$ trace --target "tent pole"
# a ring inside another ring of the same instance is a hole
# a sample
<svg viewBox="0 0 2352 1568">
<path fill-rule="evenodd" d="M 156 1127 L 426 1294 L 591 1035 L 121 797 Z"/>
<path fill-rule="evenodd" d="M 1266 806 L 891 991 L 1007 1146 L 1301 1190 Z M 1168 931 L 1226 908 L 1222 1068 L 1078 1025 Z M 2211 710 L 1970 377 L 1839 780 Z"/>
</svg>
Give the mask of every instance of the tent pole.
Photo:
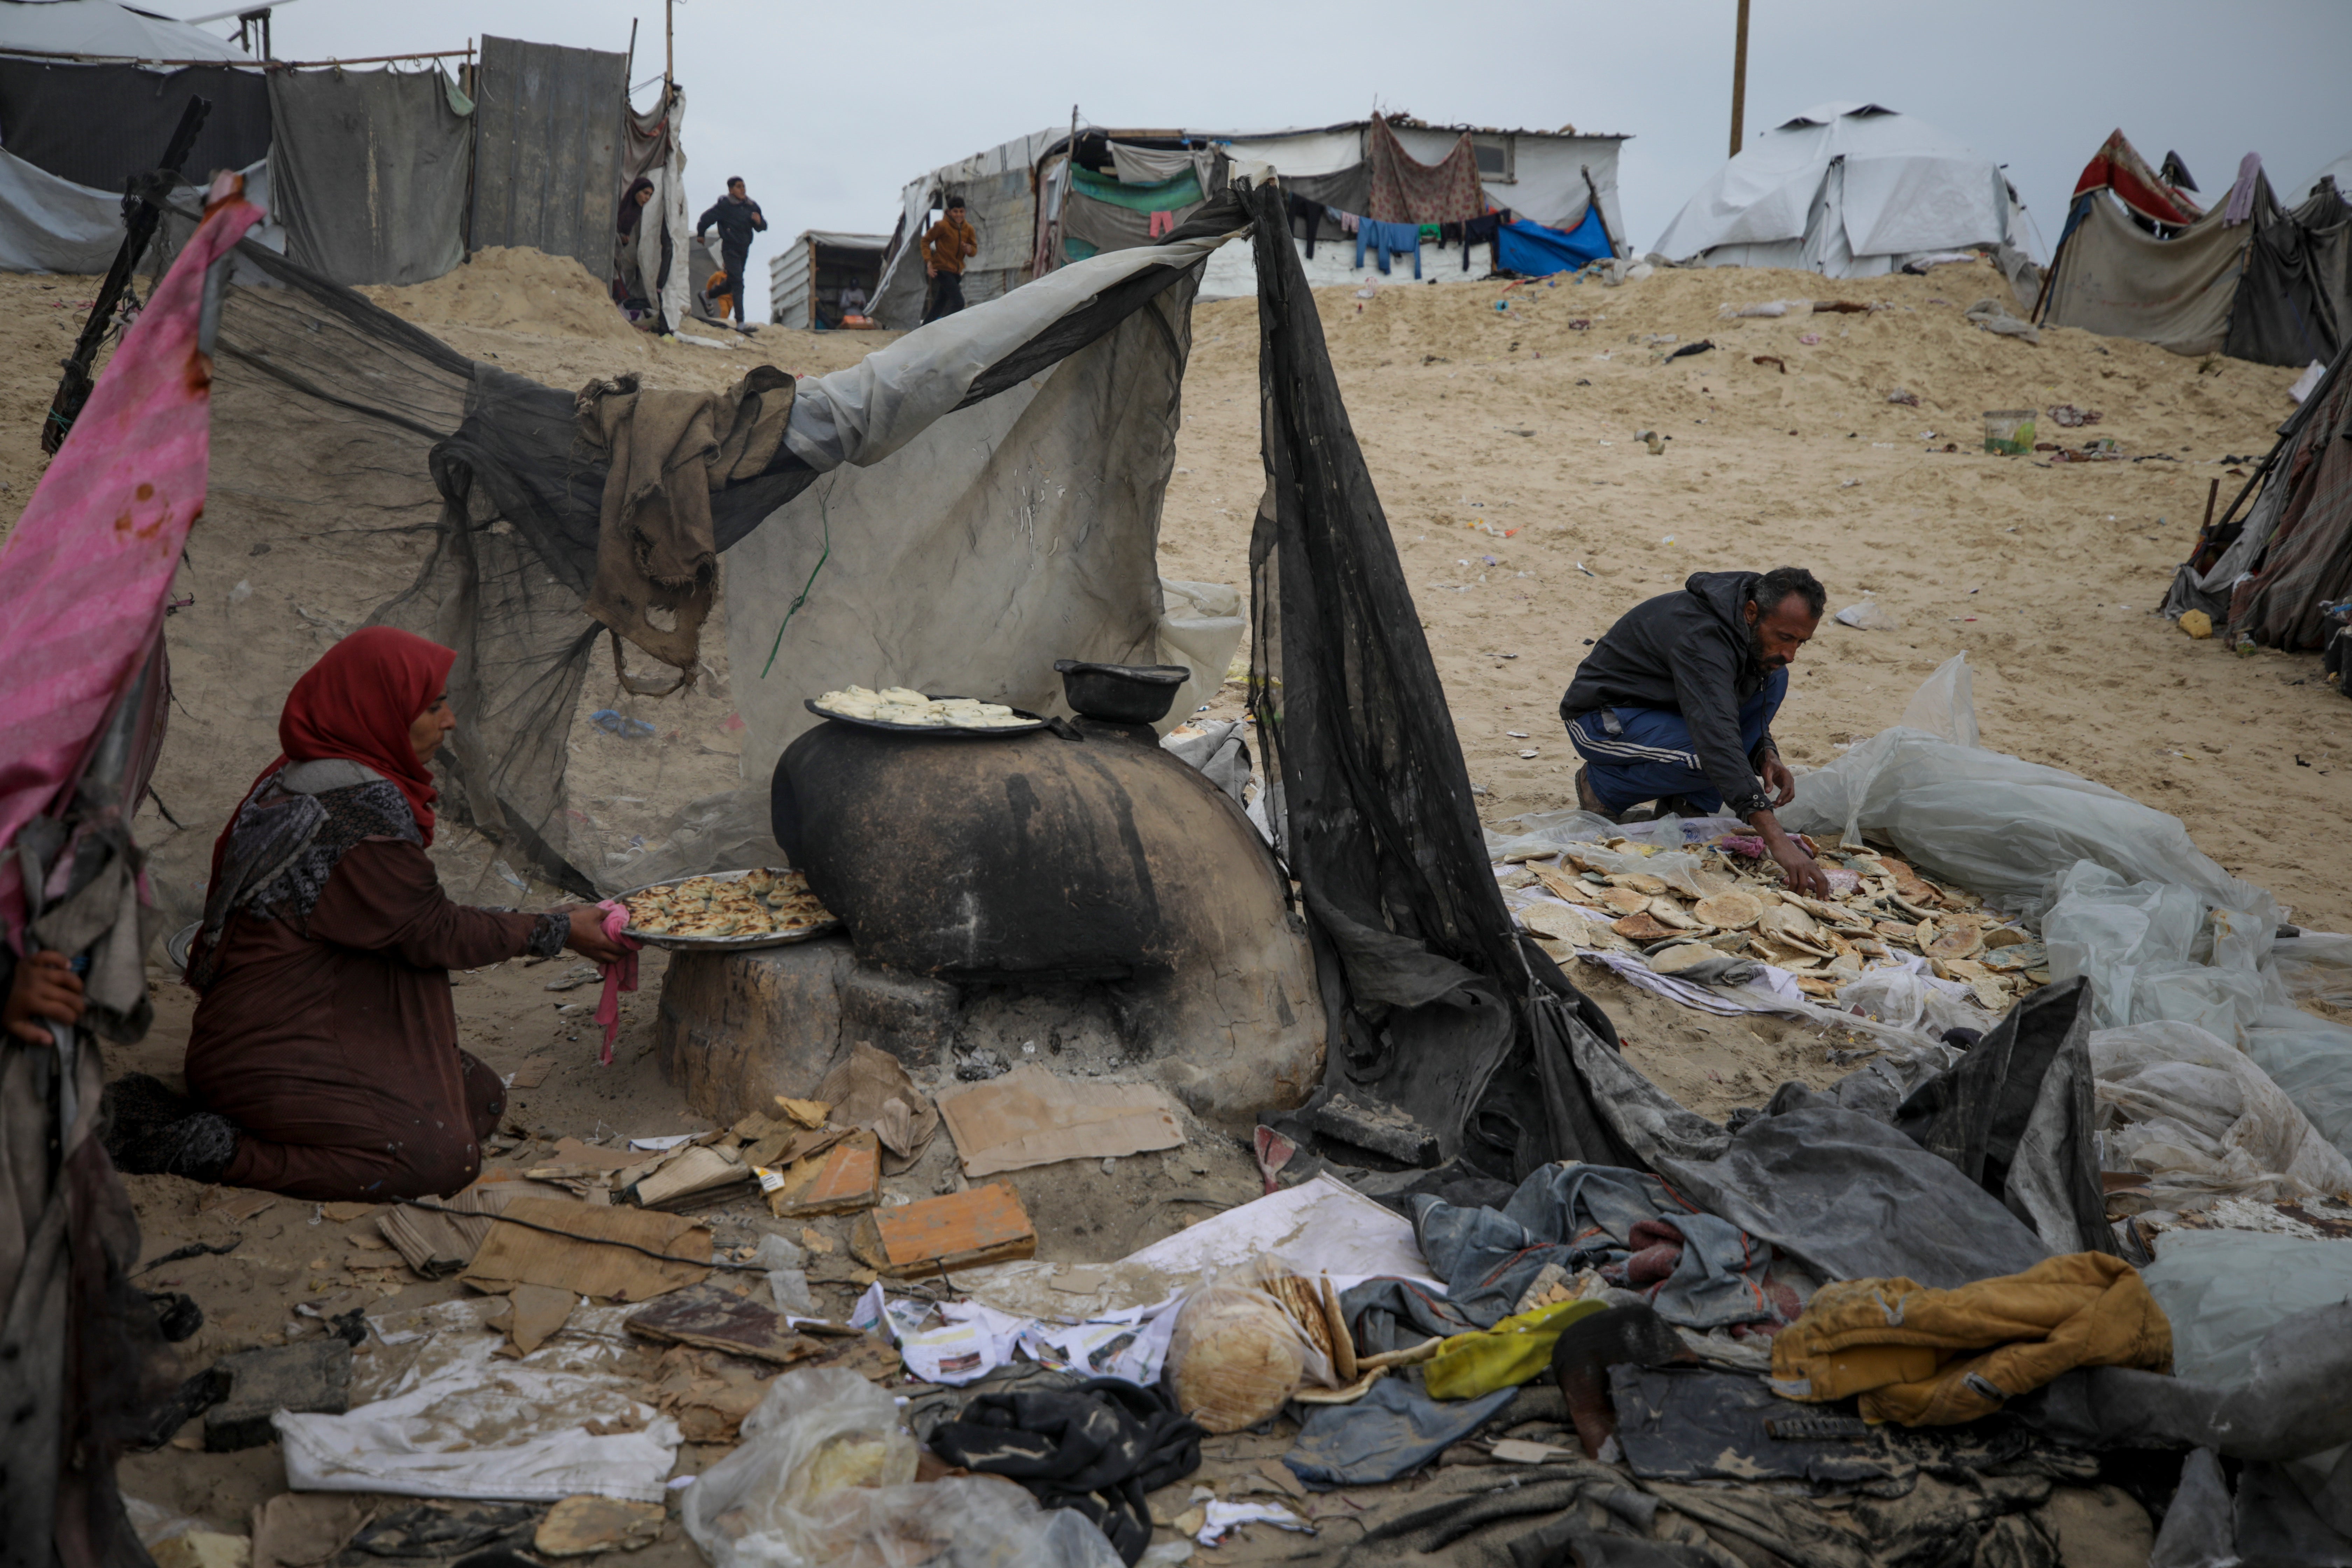
<svg viewBox="0 0 2352 1568">
<path fill-rule="evenodd" d="M 1743 137 L 1745 79 L 1747 70 L 1750 0 L 1738 0 L 1737 8 L 1734 78 L 1732 91 L 1729 143 L 1730 155 L 1736 157 L 1742 150 Z"/>
<path fill-rule="evenodd" d="M 629 82 L 634 81 L 634 54 L 639 25 L 638 19 L 633 17 L 631 30 L 625 68 L 625 99 L 627 94 Z"/>
<path fill-rule="evenodd" d="M 1590 172 L 1589 165 L 1580 165 L 1580 171 L 1587 186 L 1591 209 L 1601 230 L 1604 239 L 1610 245 L 1612 254 L 1631 255 L 1630 248 L 1620 253 L 1617 240 L 1610 231 L 1595 183 Z"/>
<path fill-rule="evenodd" d="M 664 110 L 667 111 L 674 79 L 674 0 L 665 0 L 665 37 Z"/>
</svg>

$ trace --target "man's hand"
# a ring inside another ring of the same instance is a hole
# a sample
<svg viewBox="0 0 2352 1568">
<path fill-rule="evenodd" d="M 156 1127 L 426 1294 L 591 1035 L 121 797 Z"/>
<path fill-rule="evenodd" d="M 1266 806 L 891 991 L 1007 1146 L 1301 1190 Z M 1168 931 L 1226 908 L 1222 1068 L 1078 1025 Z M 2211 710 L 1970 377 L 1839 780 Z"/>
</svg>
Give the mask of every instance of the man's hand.
<svg viewBox="0 0 2352 1568">
<path fill-rule="evenodd" d="M 1763 811 L 1753 814 L 1748 820 L 1763 838 L 1769 854 L 1780 868 L 1790 891 L 1815 898 L 1828 898 L 1830 890 L 1827 878 L 1803 846 L 1781 828 L 1772 812 Z"/>
<path fill-rule="evenodd" d="M 26 957 L 19 963 L 9 994 L 0 1008 L 0 1018 L 8 1033 L 30 1045 L 46 1046 L 52 1044 L 52 1036 L 40 1019 L 73 1026 L 80 1021 L 84 1009 L 82 983 L 63 953 L 45 950 Z"/>
<path fill-rule="evenodd" d="M 1761 781 L 1771 795 L 1774 807 L 1784 807 L 1792 801 L 1795 790 L 1795 779 L 1777 752 L 1766 752 L 1761 762 L 1760 772 Z"/>
<path fill-rule="evenodd" d="M 568 910 L 570 928 L 565 945 L 593 962 L 601 964 L 619 963 L 629 952 L 604 931 L 604 910 L 593 906 L 580 906 Z"/>
</svg>

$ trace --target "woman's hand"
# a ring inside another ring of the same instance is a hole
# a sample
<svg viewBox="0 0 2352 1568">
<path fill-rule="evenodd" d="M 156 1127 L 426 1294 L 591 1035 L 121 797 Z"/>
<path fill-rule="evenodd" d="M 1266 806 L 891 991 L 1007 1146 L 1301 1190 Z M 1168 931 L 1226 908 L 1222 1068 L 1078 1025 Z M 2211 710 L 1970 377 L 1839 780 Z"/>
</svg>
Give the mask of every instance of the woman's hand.
<svg viewBox="0 0 2352 1568">
<path fill-rule="evenodd" d="M 10 1035 L 33 1045 L 47 1046 L 52 1043 L 51 1034 L 39 1020 L 45 1019 L 68 1025 L 79 1024 L 84 1012 L 83 985 L 64 954 L 45 950 L 24 958 L 17 966 L 10 992 L 0 1010 L 0 1021 Z"/>
<path fill-rule="evenodd" d="M 570 928 L 565 945 L 593 962 L 601 964 L 619 963 L 629 952 L 604 931 L 605 911 L 593 906 L 579 906 L 568 910 Z"/>
</svg>

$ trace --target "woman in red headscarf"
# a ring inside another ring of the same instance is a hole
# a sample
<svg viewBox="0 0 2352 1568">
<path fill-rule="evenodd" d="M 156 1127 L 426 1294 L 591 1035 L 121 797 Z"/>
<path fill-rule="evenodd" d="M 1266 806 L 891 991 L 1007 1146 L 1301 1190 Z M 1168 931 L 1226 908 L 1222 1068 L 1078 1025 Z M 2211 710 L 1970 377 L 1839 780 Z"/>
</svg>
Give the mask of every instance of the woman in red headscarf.
<svg viewBox="0 0 2352 1568">
<path fill-rule="evenodd" d="M 481 1144 L 505 1110 L 499 1078 L 459 1047 L 448 972 L 570 947 L 601 963 L 622 956 L 592 908 L 533 914 L 458 906 L 445 897 L 425 850 L 434 837 L 431 757 L 456 725 L 445 696 L 453 651 L 393 627 L 373 626 L 346 637 L 294 685 L 279 720 L 283 755 L 260 775 L 217 842 L 205 920 L 191 949 L 187 979 L 201 991 L 184 1067 L 196 1113 L 157 1116 L 128 1081 L 117 1086 L 115 1157 L 124 1170 L 170 1173 L 327 1201 L 454 1194 L 478 1174 Z"/>
</svg>

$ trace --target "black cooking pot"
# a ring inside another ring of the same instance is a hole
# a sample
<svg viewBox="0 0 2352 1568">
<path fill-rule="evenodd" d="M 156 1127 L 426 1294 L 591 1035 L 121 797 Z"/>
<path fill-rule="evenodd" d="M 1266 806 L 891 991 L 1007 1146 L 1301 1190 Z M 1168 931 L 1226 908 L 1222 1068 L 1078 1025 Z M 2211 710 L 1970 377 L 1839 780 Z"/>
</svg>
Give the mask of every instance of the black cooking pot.
<svg viewBox="0 0 2352 1568">
<path fill-rule="evenodd" d="M 1165 717 L 1179 689 L 1192 677 L 1190 668 L 1179 666 L 1132 666 L 1065 659 L 1057 660 L 1054 668 L 1063 678 L 1066 700 L 1075 711 L 1087 717 L 1118 722 L 1151 724 Z"/>
</svg>

